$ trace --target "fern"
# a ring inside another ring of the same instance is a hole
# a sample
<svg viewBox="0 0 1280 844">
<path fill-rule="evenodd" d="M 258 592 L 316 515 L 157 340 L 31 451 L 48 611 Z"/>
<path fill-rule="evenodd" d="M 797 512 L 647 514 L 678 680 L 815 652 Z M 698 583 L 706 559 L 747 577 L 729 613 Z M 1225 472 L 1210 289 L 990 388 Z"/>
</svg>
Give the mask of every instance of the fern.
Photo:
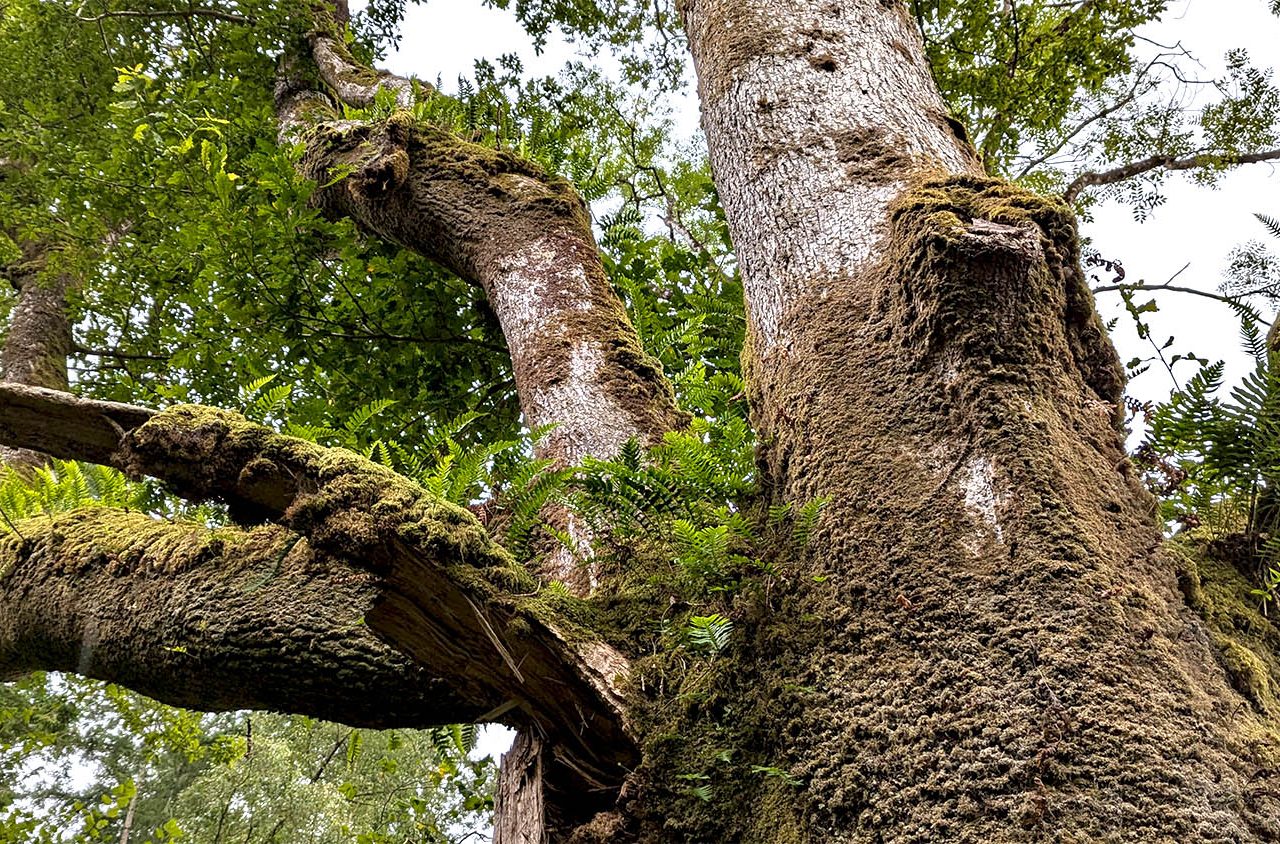
<svg viewBox="0 0 1280 844">
<path fill-rule="evenodd" d="M 693 616 L 688 620 L 687 636 L 690 649 L 699 652 L 715 655 L 722 654 L 729 647 L 734 627 L 732 621 L 718 613 L 707 616 Z"/>
<path fill-rule="evenodd" d="M 1263 224 L 1274 238 L 1280 239 L 1280 220 L 1265 214 L 1257 213 L 1254 216 Z"/>
<path fill-rule="evenodd" d="M 0 512 L 4 517 L 0 522 L 0 531 L 13 531 L 16 522 L 33 517 L 53 515 L 88 506 L 104 506 L 137 510 L 150 509 L 156 502 L 157 494 L 149 485 L 131 481 L 115 470 L 91 464 L 83 464 L 70 461 L 53 460 L 26 477 L 8 468 L 0 469 Z"/>
<path fill-rule="evenodd" d="M 1269 350 L 1256 323 L 1247 322 L 1242 328 L 1242 343 L 1255 356 L 1256 366 L 1224 400 L 1217 398 L 1223 382 L 1223 364 L 1204 366 L 1183 390 L 1153 412 L 1150 434 L 1139 453 L 1149 472 L 1158 470 L 1162 478 L 1176 477 L 1162 504 L 1165 516 L 1218 537 L 1241 532 L 1251 538 L 1258 553 L 1258 593 L 1265 603 L 1274 601 L 1275 584 L 1270 579 L 1270 571 L 1280 567 L 1280 359 Z"/>
</svg>

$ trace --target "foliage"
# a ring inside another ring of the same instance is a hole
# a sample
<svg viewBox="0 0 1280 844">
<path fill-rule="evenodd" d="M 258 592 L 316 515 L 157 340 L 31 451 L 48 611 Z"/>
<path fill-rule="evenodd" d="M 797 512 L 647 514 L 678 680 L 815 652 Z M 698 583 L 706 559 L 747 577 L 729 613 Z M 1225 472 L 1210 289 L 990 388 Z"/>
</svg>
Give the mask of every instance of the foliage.
<svg viewBox="0 0 1280 844">
<path fill-rule="evenodd" d="M 1258 296 L 1272 306 L 1280 304 L 1280 258 L 1262 241 L 1252 240 L 1233 250 L 1222 288 L 1224 294 L 1239 297 Z M 1280 241 L 1280 220 L 1264 214 L 1255 214 L 1257 219 L 1275 240 Z"/>
<path fill-rule="evenodd" d="M 1164 520 L 1220 538 L 1237 532 L 1248 536 L 1257 554 L 1258 595 L 1265 601 L 1275 600 L 1275 583 L 1271 573 L 1280 561 L 1280 356 L 1269 347 L 1257 324 L 1248 320 L 1243 330 L 1245 347 L 1255 357 L 1256 367 L 1224 400 L 1217 396 L 1223 385 L 1223 363 L 1207 365 L 1166 403 L 1156 407 L 1151 417 L 1149 436 L 1137 454 L 1154 490 L 1161 497 Z"/>
<path fill-rule="evenodd" d="M 121 840 L 127 817 L 134 841 L 214 841 L 443 842 L 483 824 L 491 804 L 493 759 L 471 760 L 475 736 L 472 728 L 445 728 L 429 731 L 362 731 L 301 718 L 268 714 L 201 715 L 163 706 L 119 689 L 70 677 L 34 675 L 15 687 L 0 687 L 0 768 L 9 787 L 0 796 L 0 840 L 48 841 Z"/>
<path fill-rule="evenodd" d="M 1083 171 L 1103 171 L 1144 161 L 1150 165 L 1103 188 L 1104 193 L 1127 204 L 1141 220 L 1165 200 L 1160 188 L 1168 161 L 1194 158 L 1194 179 L 1210 183 L 1233 164 L 1233 156 L 1274 148 L 1280 140 L 1280 92 L 1269 72 L 1254 67 L 1244 50 L 1229 51 L 1223 77 L 1201 79 L 1198 62 L 1182 45 L 1159 46 L 1137 34 L 1141 27 L 1156 20 L 1170 8 L 1169 0 L 1091 0 L 1079 4 L 1047 0 L 983 0 L 979 2 L 912 0 L 911 6 L 924 37 L 931 68 L 954 115 L 966 126 L 988 172 L 1022 179 L 1038 190 L 1057 193 Z M 1190 106 L 1204 96 L 1198 109 Z"/>
</svg>

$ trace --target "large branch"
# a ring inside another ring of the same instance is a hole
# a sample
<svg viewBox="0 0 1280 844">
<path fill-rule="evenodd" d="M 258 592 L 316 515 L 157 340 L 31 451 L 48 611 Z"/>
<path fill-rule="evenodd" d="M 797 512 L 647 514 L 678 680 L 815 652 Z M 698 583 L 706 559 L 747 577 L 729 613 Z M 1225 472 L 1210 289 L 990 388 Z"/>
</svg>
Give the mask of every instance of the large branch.
<svg viewBox="0 0 1280 844">
<path fill-rule="evenodd" d="M 555 426 L 537 447 L 537 456 L 572 465 L 589 456 L 612 457 L 631 438 L 650 444 L 687 422 L 658 363 L 647 355 L 605 273 L 585 205 L 572 186 L 513 155 L 466 142 L 444 130 L 414 121 L 407 110 L 377 124 L 341 121 L 334 100 L 359 108 L 375 100 L 379 90 L 390 90 L 402 108 L 412 104 L 414 84 L 355 64 L 338 38 L 323 25 L 310 38 L 310 56 L 292 55 L 284 64 L 277 91 L 277 114 L 283 139 L 306 144 L 299 171 L 320 185 L 313 200 L 330 218 L 350 217 L 367 233 L 404 245 L 483 288 L 500 322 L 511 353 L 517 391 L 529 427 Z M 542 806 L 573 805 L 589 810 L 580 793 L 544 801 L 544 792 L 566 791 L 555 761 L 565 755 L 556 738 L 525 733 L 517 744 L 529 752 L 504 760 L 497 826 L 499 844 L 515 840 L 511 830 L 538 841 L 561 820 L 543 816 Z M 583 594 L 594 586 L 595 572 L 566 553 L 552 551 L 540 571 Z M 551 523 L 575 535 L 570 514 L 553 507 L 544 513 Z M 404 624 L 404 636 L 423 632 L 422 625 Z M 340 26 L 345 15 L 341 1 L 334 16 Z M 319 91 L 313 81 L 317 75 L 325 84 Z"/>
<path fill-rule="evenodd" d="M 529 426 L 555 425 L 540 454 L 572 464 L 587 456 L 611 457 L 632 437 L 651 444 L 687 420 L 676 408 L 672 391 L 657 362 L 648 357 L 605 273 L 585 205 L 569 183 L 512 154 L 469 143 L 443 129 L 415 121 L 407 110 L 379 122 L 341 121 L 334 98 L 350 105 L 368 104 L 380 89 L 392 89 L 401 105 L 412 101 L 410 82 L 354 64 L 337 39 L 322 33 L 311 36 L 311 56 L 294 56 L 284 65 L 277 91 L 277 113 L 283 136 L 306 144 L 299 172 L 320 185 L 313 200 L 330 218 L 350 218 L 370 234 L 400 244 L 447 267 L 461 277 L 483 287 L 500 322 L 512 356 L 517 389 Z M 318 91 L 312 66 L 326 85 Z"/>
<path fill-rule="evenodd" d="M 1118 183 L 1155 170 L 1181 171 L 1197 169 L 1216 164 L 1234 166 L 1280 160 L 1280 149 L 1272 149 L 1245 154 L 1218 155 L 1206 153 L 1180 158 L 1169 155 L 1157 155 L 1108 170 L 1084 173 L 1076 177 L 1064 191 L 1063 198 L 1068 203 L 1074 202 L 1086 188 Z"/>
<path fill-rule="evenodd" d="M 0 590 L 13 607 L 23 606 L 42 581 L 39 573 L 74 569 L 70 580 L 56 580 L 44 604 L 79 603 L 55 629 L 60 640 L 4 658 L 23 667 L 65 667 L 65 654 L 85 641 L 82 620 L 109 616 L 121 600 L 148 606 L 142 597 L 178 588 L 207 591 L 229 604 L 275 554 L 281 554 L 280 572 L 333 572 L 325 577 L 373 583 L 371 598 L 348 605 L 334 592 L 343 609 L 322 612 L 326 631 L 357 624 L 362 614 L 369 628 L 406 653 L 431 680 L 428 690 L 448 687 L 430 713 L 435 720 L 471 720 L 487 712 L 509 723 L 527 726 L 554 740 L 555 776 L 563 788 L 600 790 L 616 787 L 636 757 L 615 683 L 626 670 L 626 661 L 608 646 L 537 608 L 535 582 L 494 544 L 468 511 L 433 497 L 401 477 L 354 454 L 282 436 L 225 411 L 183 406 L 155 415 L 141 408 L 84 401 L 50 391 L 0 384 L 0 441 L 12 446 L 43 448 L 61 456 L 105 462 L 134 474 L 158 477 L 189 500 L 223 499 L 242 520 L 272 521 L 305 540 L 305 549 L 290 550 L 283 535 L 266 528 L 236 537 L 236 543 L 267 543 L 252 559 L 253 574 L 227 574 L 236 567 L 192 566 L 192 541 L 204 541 L 187 528 L 156 527 L 150 536 L 141 529 L 151 523 L 136 521 L 128 552 L 110 553 L 112 528 L 83 515 L 74 523 L 88 531 L 11 539 L 0 550 L 0 570 L 32 572 L 28 577 L 0 579 Z M 180 646 L 187 624 L 171 616 L 173 631 L 151 655 L 163 658 L 163 672 L 187 667 L 194 675 L 206 663 L 178 658 L 162 648 Z M 289 579 L 280 574 L 278 601 L 301 600 L 286 618 L 299 619 L 308 611 L 304 592 L 288 588 Z M 72 588 L 104 573 L 128 582 L 112 593 Z M 287 622 L 278 626 L 280 648 L 299 647 L 317 635 L 301 626 L 296 640 Z M 217 681 L 193 676 L 178 685 L 204 688 Z M 64 653 L 55 665 L 32 665 L 44 654 Z M 106 444 L 106 430 L 116 430 L 116 448 Z M 377 694 L 357 687 L 347 695 Z M 159 625 L 166 615 L 161 608 L 153 615 Z M 235 549 L 214 555 L 235 559 Z"/>
<path fill-rule="evenodd" d="M 304 714 L 364 728 L 414 727 L 478 718 L 494 705 L 462 698 L 376 636 L 362 619 L 378 595 L 376 577 L 315 553 L 301 537 L 277 526 L 214 530 L 103 508 L 92 508 L 16 523 L 16 532 L 0 538 L 0 678 L 11 678 L 33 670 L 69 671 L 119 684 L 169 704 L 207 711 L 262 709 Z"/>
</svg>

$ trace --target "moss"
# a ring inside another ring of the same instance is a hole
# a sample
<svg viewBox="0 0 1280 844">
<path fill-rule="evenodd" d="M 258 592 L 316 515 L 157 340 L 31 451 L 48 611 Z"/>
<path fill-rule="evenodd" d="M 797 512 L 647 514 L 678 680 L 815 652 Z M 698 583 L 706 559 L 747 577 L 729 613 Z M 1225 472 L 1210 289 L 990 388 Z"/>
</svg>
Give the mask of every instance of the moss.
<svg viewBox="0 0 1280 844">
<path fill-rule="evenodd" d="M 1278 686 L 1269 668 L 1257 652 L 1245 646 L 1238 640 L 1229 636 L 1218 634 L 1213 637 L 1222 654 L 1227 672 L 1236 688 L 1257 707 L 1264 713 L 1280 713 L 1277 707 L 1276 692 Z"/>
<path fill-rule="evenodd" d="M 161 574 L 177 574 L 214 561 L 230 561 L 232 565 L 249 566 L 266 557 L 285 539 L 285 531 L 273 530 L 252 536 L 236 529 L 211 529 L 203 526 L 160 519 L 142 513 L 126 512 L 104 507 L 84 507 L 54 516 L 24 520 L 17 525 L 19 533 L 0 539 L 0 557 L 9 567 L 23 557 L 37 558 L 53 572 L 70 575 L 100 567 L 120 576 L 140 570 Z"/>
<path fill-rule="evenodd" d="M 1251 544 L 1246 542 L 1181 540 L 1169 543 L 1169 553 L 1179 560 L 1179 582 L 1191 584 L 1182 588 L 1188 604 L 1207 622 L 1224 667 L 1233 684 L 1261 714 L 1272 716 L 1277 736 L 1280 740 L 1280 627 L 1263 612 L 1246 569 L 1252 564 Z"/>
<path fill-rule="evenodd" d="M 1062 314 L 1067 326 L 1067 339 L 1075 365 L 1098 398 L 1112 406 L 1115 426 L 1121 428 L 1124 372 L 1093 305 L 1093 298 L 1079 264 L 1079 243 L 1074 215 L 1066 205 L 1054 198 L 1047 198 L 1002 181 L 978 177 L 927 178 L 902 194 L 890 209 L 895 232 L 895 253 L 889 258 L 917 277 L 933 274 L 929 264 L 941 261 L 944 267 L 990 246 L 973 240 L 969 227 L 976 220 L 1037 232 L 1049 275 L 1045 280 L 1066 295 Z M 956 290 L 966 298 L 948 299 L 945 289 L 936 305 L 939 320 L 960 320 L 984 303 L 972 301 L 970 297 L 979 290 L 970 286 Z M 999 351 L 1003 344 L 990 337 L 985 344 L 990 351 Z"/>
<path fill-rule="evenodd" d="M 328 448 L 273 432 L 234 413 L 198 406 L 180 406 L 165 411 L 130 434 L 126 446 L 128 464 L 135 473 L 162 476 L 183 496 L 195 500 L 219 498 L 229 502 L 233 515 L 243 522 L 275 520 L 307 536 L 313 547 L 376 569 L 394 551 L 394 542 L 452 566 L 461 563 L 472 573 L 473 585 L 497 592 L 532 589 L 532 578 L 490 539 L 474 516 L 464 509 L 430 495 L 409 480 L 350 451 Z"/>
</svg>

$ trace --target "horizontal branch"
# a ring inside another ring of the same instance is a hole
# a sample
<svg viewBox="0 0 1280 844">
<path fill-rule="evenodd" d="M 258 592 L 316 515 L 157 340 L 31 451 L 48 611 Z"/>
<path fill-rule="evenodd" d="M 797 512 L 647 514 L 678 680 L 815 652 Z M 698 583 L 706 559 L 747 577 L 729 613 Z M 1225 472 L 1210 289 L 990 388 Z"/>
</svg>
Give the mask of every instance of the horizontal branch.
<svg viewBox="0 0 1280 844">
<path fill-rule="evenodd" d="M 82 399 L 60 391 L 0 382 L 0 443 L 14 447 L 39 451 L 54 457 L 111 465 L 125 433 L 140 426 L 155 415 L 155 411 L 135 406 Z"/>
<path fill-rule="evenodd" d="M 430 714 L 444 721 L 471 720 L 483 712 L 504 711 L 502 721 L 532 727 L 553 740 L 560 779 L 579 789 L 615 788 L 636 756 L 616 684 L 628 669 L 624 658 L 589 634 L 534 608 L 530 601 L 537 584 L 496 545 L 468 511 L 434 497 L 392 471 L 351 453 L 276 434 L 235 414 L 197 406 L 182 406 L 157 414 L 146 409 L 83 400 L 55 392 L 0 384 L 0 444 L 40 449 L 67 458 L 107 463 L 135 475 L 156 476 L 188 500 L 222 499 L 241 521 L 271 522 L 305 542 L 305 556 L 291 561 L 301 572 L 332 571 L 335 582 L 370 583 L 375 595 L 342 598 L 343 611 L 325 611 L 323 617 L 338 626 L 365 620 L 369 628 L 408 656 L 430 681 L 431 694 L 448 688 Z M 187 570 L 221 571 L 218 565 L 192 566 L 204 554 L 231 558 L 251 540 L 268 542 L 269 548 L 252 556 L 256 576 L 279 556 L 276 578 L 292 552 L 280 534 L 241 533 L 217 545 L 202 528 L 173 527 L 132 515 L 129 529 L 102 528 L 113 540 L 90 531 L 28 536 L 22 526 L 0 549 L 0 572 L 34 569 L 27 578 L 0 577 L 0 591 L 14 608 L 24 606 L 45 569 L 119 578 L 114 592 L 68 587 L 57 600 L 79 604 L 64 615 L 58 648 L 78 647 L 87 634 L 85 623 L 105 612 L 102 602 L 134 612 L 149 605 L 144 596 L 176 589 Z M 267 627 L 278 648 L 297 647 L 315 636 L 286 624 Z M 66 666 L 31 664 L 42 654 L 56 652 L 52 644 L 0 659 L 30 668 Z M 216 682 L 200 675 L 201 663 L 193 661 L 183 685 L 203 688 Z M 222 594 L 245 588 L 252 577 L 228 575 Z M 157 636 L 165 647 L 181 647 L 181 635 Z M 182 614 L 167 616 L 176 630 L 186 629 Z M 163 663 L 167 672 L 187 664 L 177 659 Z M 111 553 L 112 541 L 128 544 L 127 550 Z M 367 694 L 358 686 L 349 695 Z"/>
<path fill-rule="evenodd" d="M 1086 188 L 1117 183 L 1154 170 L 1182 171 L 1196 169 L 1215 164 L 1223 164 L 1234 166 L 1280 160 L 1280 149 L 1271 149 L 1248 154 L 1216 155 L 1207 153 L 1181 158 L 1166 155 L 1154 156 L 1106 171 L 1087 172 L 1080 175 L 1064 190 L 1063 199 L 1069 203 L 1074 202 Z"/>
<path fill-rule="evenodd" d="M 76 19 L 85 23 L 98 23 L 104 20 L 114 18 L 125 18 L 155 20 L 194 18 L 205 18 L 229 23 L 251 25 L 257 22 L 251 17 L 209 8 L 189 8 L 162 11 L 124 10 L 114 10 L 91 16 L 75 15 Z"/>
<path fill-rule="evenodd" d="M 499 703 L 463 699 L 374 634 L 362 618 L 378 596 L 376 578 L 314 553 L 304 539 L 277 526 L 215 530 L 102 508 L 88 508 L 52 517 L 27 520 L 14 525 L 16 532 L 0 539 L 0 680 L 35 670 L 69 671 L 122 685 L 166 703 L 204 711 L 251 709 L 284 711 L 370 728 L 417 727 L 478 718 Z"/>
</svg>

